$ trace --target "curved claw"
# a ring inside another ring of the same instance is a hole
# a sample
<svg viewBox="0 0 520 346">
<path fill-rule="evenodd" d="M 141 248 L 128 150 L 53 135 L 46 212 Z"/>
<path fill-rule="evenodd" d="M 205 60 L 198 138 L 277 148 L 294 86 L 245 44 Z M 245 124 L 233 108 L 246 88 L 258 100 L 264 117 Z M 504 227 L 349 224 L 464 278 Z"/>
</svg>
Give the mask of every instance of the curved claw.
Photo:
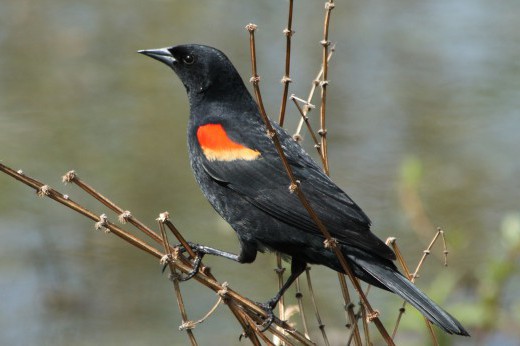
<svg viewBox="0 0 520 346">
<path fill-rule="evenodd" d="M 195 276 L 198 272 L 200 268 L 202 259 L 203 258 L 205 254 L 204 252 L 200 250 L 200 245 L 188 242 L 188 245 L 194 250 L 195 250 L 197 256 L 194 261 L 193 264 L 193 269 L 183 277 L 179 277 L 178 281 L 185 281 L 189 280 Z M 181 253 L 187 252 L 186 251 L 186 250 L 181 244 L 177 244 L 180 248 Z M 163 266 L 162 271 L 163 274 L 164 272 L 168 266 L 168 265 L 167 261 Z"/>
<path fill-rule="evenodd" d="M 161 272 L 163 275 L 166 269 L 169 265 L 170 264 L 166 261 L 165 261 L 162 268 Z"/>
<path fill-rule="evenodd" d="M 182 277 L 179 278 L 179 281 L 186 281 L 190 279 L 196 274 L 197 274 L 200 268 L 201 262 L 204 255 L 198 252 L 197 251 L 197 256 L 194 261 L 193 264 L 193 268 L 186 276 Z"/>
<path fill-rule="evenodd" d="M 267 316 L 265 320 L 261 325 L 257 325 L 257 328 L 258 326 L 260 332 L 264 332 L 267 331 L 276 318 L 273 312 L 274 306 L 272 301 L 271 300 L 265 303 L 255 303 L 260 307 L 266 312 Z"/>
</svg>

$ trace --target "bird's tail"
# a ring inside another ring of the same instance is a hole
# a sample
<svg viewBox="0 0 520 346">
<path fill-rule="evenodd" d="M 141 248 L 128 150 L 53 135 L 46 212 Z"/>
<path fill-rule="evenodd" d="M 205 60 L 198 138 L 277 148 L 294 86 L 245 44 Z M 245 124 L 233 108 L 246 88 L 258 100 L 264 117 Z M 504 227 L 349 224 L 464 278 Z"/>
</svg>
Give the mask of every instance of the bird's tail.
<svg viewBox="0 0 520 346">
<path fill-rule="evenodd" d="M 371 276 L 388 289 L 402 298 L 412 305 L 424 315 L 431 322 L 450 334 L 469 336 L 469 334 L 458 321 L 429 298 L 422 292 L 411 282 L 400 273 L 393 268 L 358 258 L 354 261 L 361 267 Z"/>
</svg>

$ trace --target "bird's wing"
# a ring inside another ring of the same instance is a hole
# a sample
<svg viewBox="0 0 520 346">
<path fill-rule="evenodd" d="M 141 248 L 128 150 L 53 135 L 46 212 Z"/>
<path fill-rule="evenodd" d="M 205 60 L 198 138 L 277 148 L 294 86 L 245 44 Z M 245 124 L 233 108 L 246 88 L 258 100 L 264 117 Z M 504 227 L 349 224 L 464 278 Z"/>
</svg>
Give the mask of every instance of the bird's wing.
<svg viewBox="0 0 520 346">
<path fill-rule="evenodd" d="M 290 181 L 272 142 L 263 131 L 249 132 L 247 139 L 235 137 L 237 132 L 231 125 L 225 129 L 230 136 L 235 135 L 234 142 L 248 142 L 243 147 L 260 154 L 250 155 L 241 159 L 228 159 L 221 160 L 203 155 L 203 168 L 215 180 L 241 195 L 257 208 L 286 224 L 321 237 L 321 233 L 296 194 L 289 189 Z M 319 167 L 284 130 L 275 126 L 295 177 L 299 182 L 302 191 L 319 218 L 327 228 L 333 237 L 344 243 L 363 249 L 385 258 L 394 259 L 395 255 L 385 244 L 370 231 L 370 220 L 348 195 L 330 180 Z"/>
</svg>

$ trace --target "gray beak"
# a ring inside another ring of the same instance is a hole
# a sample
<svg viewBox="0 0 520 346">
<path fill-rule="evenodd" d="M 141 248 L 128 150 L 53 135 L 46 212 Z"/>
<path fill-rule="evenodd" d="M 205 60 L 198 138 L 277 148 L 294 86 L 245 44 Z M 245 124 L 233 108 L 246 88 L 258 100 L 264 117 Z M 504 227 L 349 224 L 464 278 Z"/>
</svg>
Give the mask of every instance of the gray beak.
<svg viewBox="0 0 520 346">
<path fill-rule="evenodd" d="M 169 51 L 168 48 L 159 48 L 161 49 L 140 50 L 137 52 L 143 54 L 161 62 L 165 64 L 170 67 L 173 67 L 174 62 L 176 62 L 176 60 Z"/>
</svg>

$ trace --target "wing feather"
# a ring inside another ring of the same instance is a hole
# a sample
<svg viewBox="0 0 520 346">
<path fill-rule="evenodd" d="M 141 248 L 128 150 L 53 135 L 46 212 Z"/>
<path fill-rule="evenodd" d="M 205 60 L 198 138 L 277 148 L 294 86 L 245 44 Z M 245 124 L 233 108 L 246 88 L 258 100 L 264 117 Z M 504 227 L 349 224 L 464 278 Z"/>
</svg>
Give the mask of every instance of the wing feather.
<svg viewBox="0 0 520 346">
<path fill-rule="evenodd" d="M 289 190 L 290 181 L 272 142 L 261 130 L 248 137 L 249 148 L 260 151 L 261 155 L 256 160 L 245 160 L 223 161 L 203 159 L 203 165 L 206 172 L 216 181 L 239 194 L 249 201 L 252 205 L 282 222 L 306 232 L 322 236 L 320 232 L 297 196 Z M 394 259 L 396 255 L 385 244 L 370 231 L 370 220 L 357 204 L 329 178 L 304 150 L 283 129 L 275 126 L 282 143 L 286 156 L 296 178 L 300 181 L 301 188 L 312 207 L 333 237 L 344 243 L 366 250 L 379 256 L 390 259 Z M 235 132 L 232 127 L 225 127 L 231 137 Z"/>
</svg>

